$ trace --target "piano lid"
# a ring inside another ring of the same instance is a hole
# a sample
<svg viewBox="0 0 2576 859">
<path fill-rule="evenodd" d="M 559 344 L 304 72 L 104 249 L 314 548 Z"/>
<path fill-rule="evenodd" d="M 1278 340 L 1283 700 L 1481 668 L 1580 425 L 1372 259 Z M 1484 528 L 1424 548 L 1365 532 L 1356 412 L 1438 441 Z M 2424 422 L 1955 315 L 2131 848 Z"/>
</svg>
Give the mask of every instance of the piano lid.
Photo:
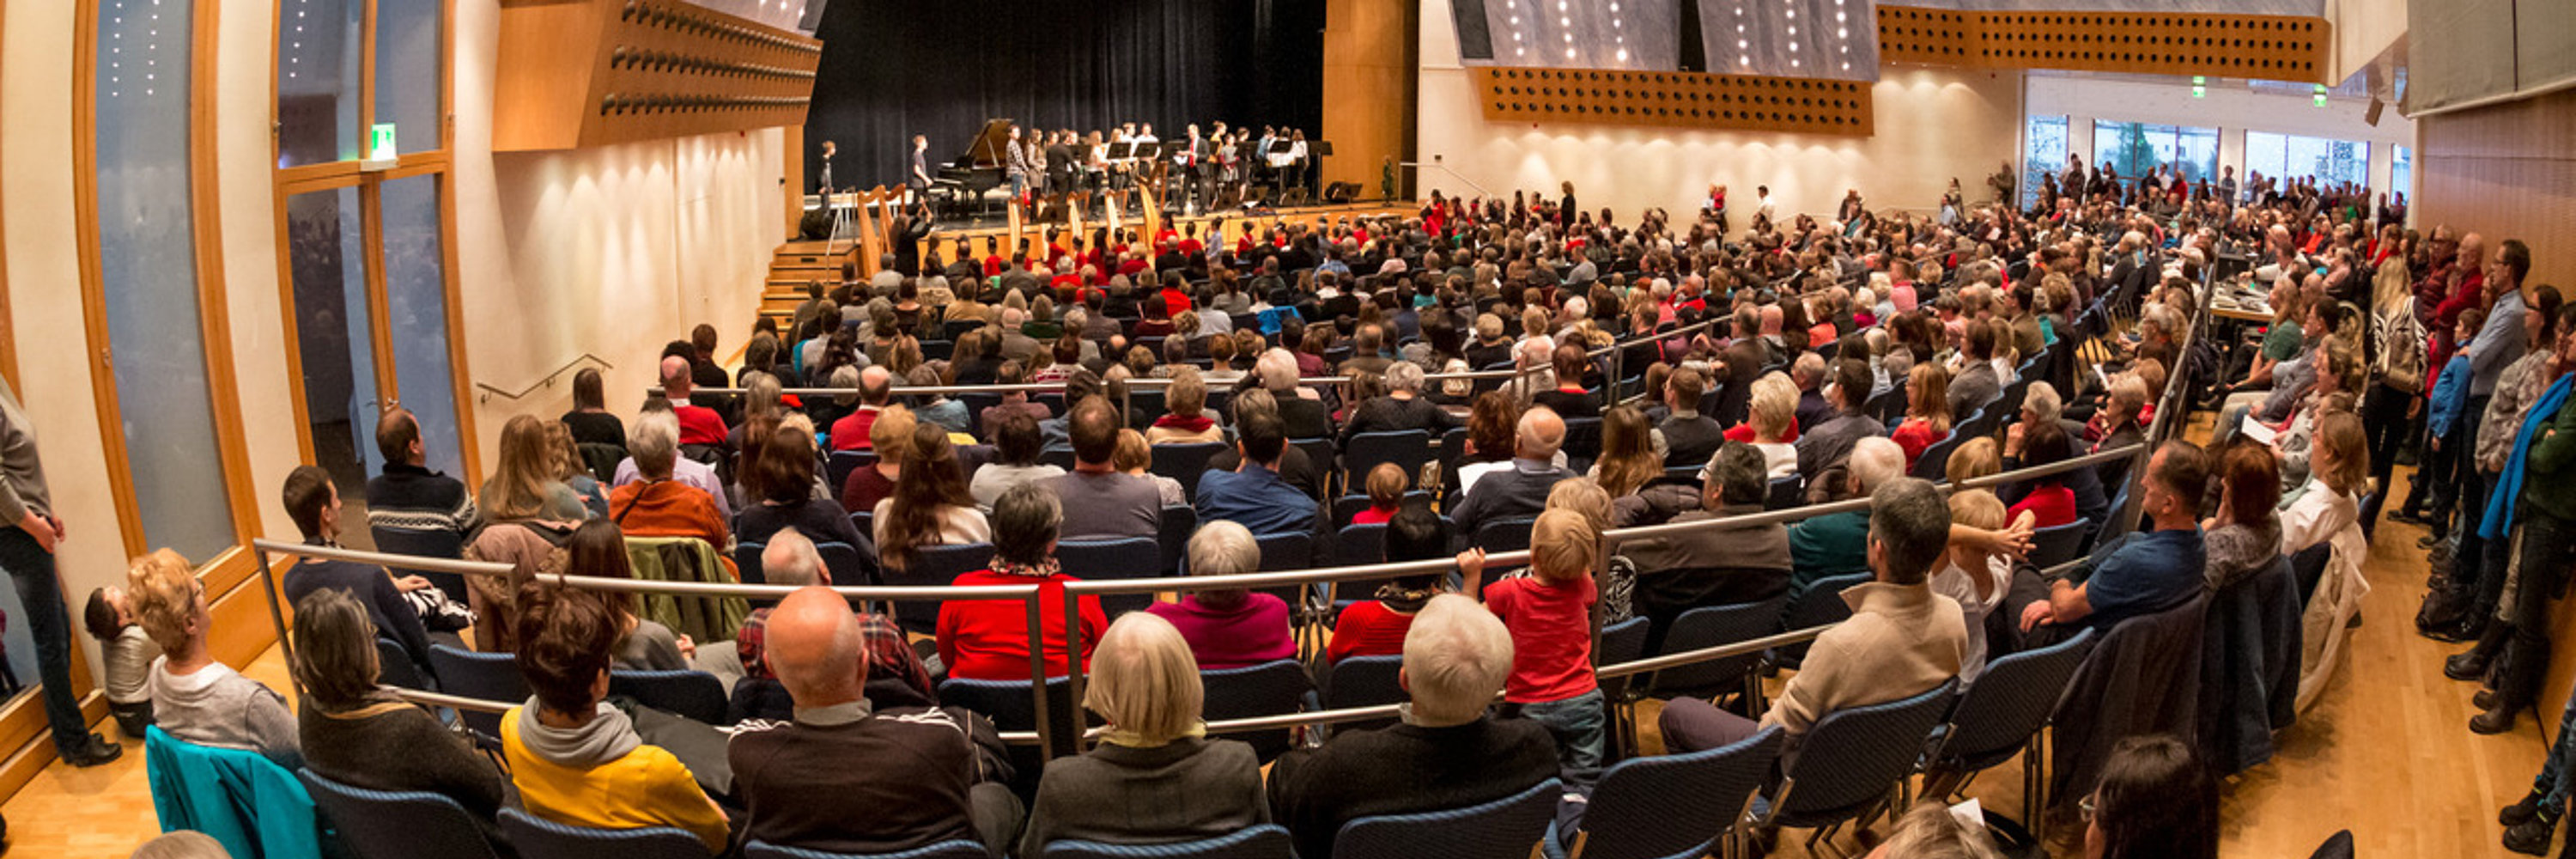
<svg viewBox="0 0 2576 859">
<path fill-rule="evenodd" d="M 1008 118 L 988 118 L 979 132 L 960 157 L 960 163 L 968 163 L 977 168 L 1004 168 L 1008 151 L 1009 133 L 1016 121 Z"/>
</svg>

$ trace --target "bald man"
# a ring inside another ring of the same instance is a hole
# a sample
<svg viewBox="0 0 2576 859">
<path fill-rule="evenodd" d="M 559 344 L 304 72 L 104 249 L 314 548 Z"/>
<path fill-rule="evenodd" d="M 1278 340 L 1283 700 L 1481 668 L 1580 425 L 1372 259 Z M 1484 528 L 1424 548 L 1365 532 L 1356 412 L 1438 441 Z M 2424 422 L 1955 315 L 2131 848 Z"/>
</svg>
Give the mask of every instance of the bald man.
<svg viewBox="0 0 2576 859">
<path fill-rule="evenodd" d="M 685 357 L 671 356 L 663 359 L 659 369 L 664 398 L 672 403 L 680 425 L 679 443 L 683 445 L 702 445 L 719 446 L 725 443 L 729 430 L 723 418 L 716 410 L 689 402 L 693 388 L 691 362 Z"/>
<path fill-rule="evenodd" d="M 728 746 L 736 800 L 746 811 L 741 839 L 835 853 L 893 853 L 954 839 L 980 839 L 998 854 L 1023 816 L 1019 802 L 1002 783 L 1010 772 L 991 726 L 960 708 L 873 710 L 864 693 L 867 676 L 862 623 L 839 595 L 825 587 L 805 587 L 789 595 L 768 615 L 764 660 L 795 701 L 790 722 L 745 721 Z"/>
<path fill-rule="evenodd" d="M 1470 535 L 1486 523 L 1508 519 L 1534 517 L 1545 508 L 1547 496 L 1556 483 L 1579 476 L 1555 463 L 1567 432 L 1563 419 L 1547 406 L 1534 406 L 1523 413 L 1516 427 L 1514 458 L 1510 464 L 1481 475 L 1466 492 L 1466 498 L 1453 514 L 1454 521 Z"/>
<path fill-rule="evenodd" d="M 858 371 L 856 385 L 859 403 L 856 410 L 837 420 L 828 428 L 831 446 L 834 451 L 872 450 L 871 431 L 876 418 L 891 402 L 893 379 L 890 369 L 879 365 L 870 365 Z"/>
</svg>

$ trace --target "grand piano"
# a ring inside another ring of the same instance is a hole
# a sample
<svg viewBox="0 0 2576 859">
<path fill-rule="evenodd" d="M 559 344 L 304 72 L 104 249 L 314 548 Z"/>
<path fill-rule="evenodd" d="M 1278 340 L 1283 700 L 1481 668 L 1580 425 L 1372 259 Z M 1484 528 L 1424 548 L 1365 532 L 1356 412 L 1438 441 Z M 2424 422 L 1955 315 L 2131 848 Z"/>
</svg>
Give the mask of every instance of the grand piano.
<svg viewBox="0 0 2576 859">
<path fill-rule="evenodd" d="M 1010 129 L 1016 124 L 1009 118 L 993 118 L 987 120 L 966 151 L 951 163 L 939 167 L 932 184 L 931 195 L 943 217 L 958 217 L 980 210 L 988 192 L 1003 185 L 1006 177 L 1006 160 Z"/>
</svg>

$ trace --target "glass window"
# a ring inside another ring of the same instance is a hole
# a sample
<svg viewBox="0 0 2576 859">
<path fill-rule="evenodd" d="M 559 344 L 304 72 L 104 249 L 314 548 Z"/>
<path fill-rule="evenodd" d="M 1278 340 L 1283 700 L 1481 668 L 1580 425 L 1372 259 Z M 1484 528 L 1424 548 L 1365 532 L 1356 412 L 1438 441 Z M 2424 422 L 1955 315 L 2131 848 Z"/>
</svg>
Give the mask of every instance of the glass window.
<svg viewBox="0 0 2576 859">
<path fill-rule="evenodd" d="M 278 166 L 283 167 L 361 158 L 361 34 L 365 0 L 283 0 L 279 8 L 277 40 Z"/>
<path fill-rule="evenodd" d="M 462 475 L 461 438 L 449 349 L 439 175 L 418 175 L 384 182 L 381 195 L 387 309 L 400 401 L 420 422 L 429 468 L 455 475 Z"/>
<path fill-rule="evenodd" d="M 2247 135 L 2247 170 L 2269 179 L 2312 179 L 2323 184 L 2345 183 L 2368 183 L 2369 143 L 2250 131 Z"/>
<path fill-rule="evenodd" d="M 2024 160 L 2019 192 L 2021 208 L 2027 209 L 2037 203 L 2037 188 L 2041 179 L 2064 169 L 2068 154 L 2068 117 L 2063 115 L 2027 116 L 2024 151 Z"/>
<path fill-rule="evenodd" d="M 2095 124 L 2095 160 L 2097 165 L 2114 169 L 2124 178 L 2134 178 L 2158 167 L 2178 169 L 2188 181 L 2195 183 L 2216 178 L 2217 169 L 2218 129 L 2097 120 Z"/>
<path fill-rule="evenodd" d="M 445 0 L 378 0 L 377 7 L 374 123 L 396 123 L 398 150 L 406 154 L 440 149 L 442 119 L 441 88 L 445 73 L 440 56 Z"/>
<path fill-rule="evenodd" d="M 2401 194 L 2411 197 L 2412 183 L 2412 170 L 2411 147 L 2399 145 L 2394 147 L 2392 155 L 2392 171 L 2388 191 L 2392 193 L 2391 200 L 2397 199 L 2395 195 Z"/>
<path fill-rule="evenodd" d="M 359 190 L 354 186 L 293 195 L 288 202 L 289 255 L 303 392 L 316 463 L 331 473 L 343 497 L 362 497 L 367 476 L 379 472 L 383 464 L 374 442 L 379 402 Z"/>
<path fill-rule="evenodd" d="M 100 274 L 117 402 L 140 525 L 149 546 L 173 548 L 193 562 L 203 562 L 236 543 L 212 404 L 194 253 L 189 183 L 192 4 L 133 0 L 105 0 L 98 8 L 95 68 L 95 196 Z"/>
</svg>

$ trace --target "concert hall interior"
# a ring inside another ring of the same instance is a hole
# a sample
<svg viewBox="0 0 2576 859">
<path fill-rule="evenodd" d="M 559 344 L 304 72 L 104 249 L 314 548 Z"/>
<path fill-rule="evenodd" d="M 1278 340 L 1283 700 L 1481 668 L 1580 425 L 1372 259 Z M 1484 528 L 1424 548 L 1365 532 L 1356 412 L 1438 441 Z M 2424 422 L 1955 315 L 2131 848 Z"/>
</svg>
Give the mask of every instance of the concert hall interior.
<svg viewBox="0 0 2576 859">
<path fill-rule="evenodd" d="M 1586 859 L 2576 856 L 2576 607 L 2576 2 L 2537 0 L 0 0 L 0 572 L 0 855 L 73 859 L 1102 859 Z"/>
</svg>

